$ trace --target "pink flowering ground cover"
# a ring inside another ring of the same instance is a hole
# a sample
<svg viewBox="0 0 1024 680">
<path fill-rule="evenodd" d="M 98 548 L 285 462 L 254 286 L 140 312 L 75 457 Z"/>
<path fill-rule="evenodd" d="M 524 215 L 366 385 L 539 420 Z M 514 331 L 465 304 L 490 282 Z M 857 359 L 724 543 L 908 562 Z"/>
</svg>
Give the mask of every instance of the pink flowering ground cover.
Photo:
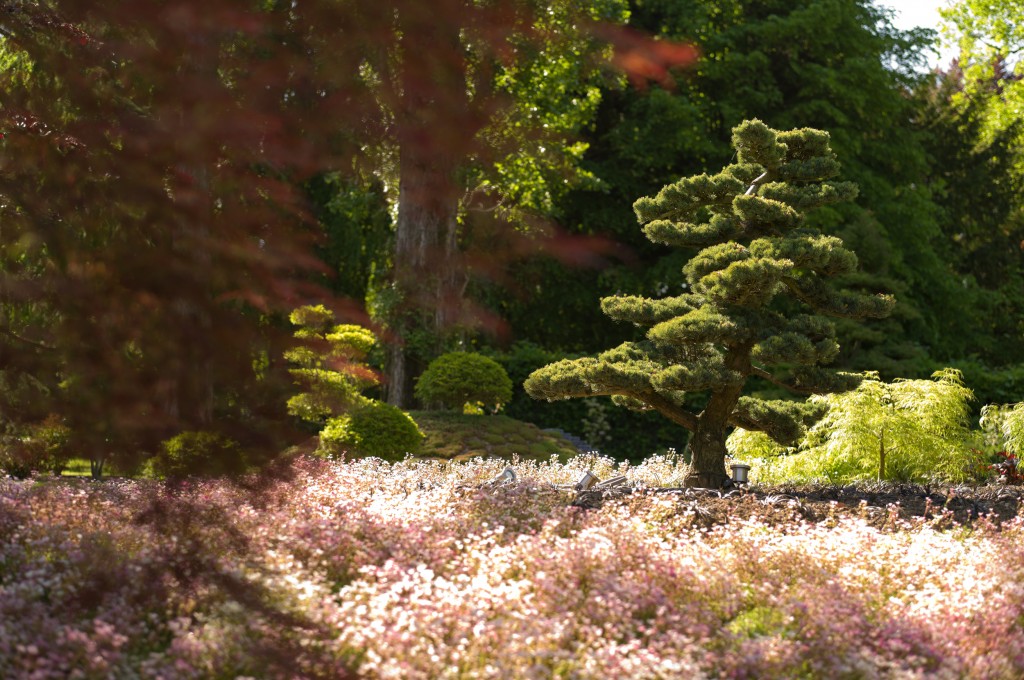
<svg viewBox="0 0 1024 680">
<path fill-rule="evenodd" d="M 675 460 L 655 457 L 640 467 L 623 467 L 601 458 L 582 457 L 567 464 L 517 463 L 515 484 L 486 485 L 505 465 L 499 461 L 385 463 L 371 459 L 345 463 L 299 460 L 286 478 L 254 488 L 213 481 L 169 487 L 142 481 L 0 483 L 0 678 L 227 678 L 240 677 L 505 678 L 1024 678 L 1024 522 L 1019 518 L 1000 523 L 983 519 L 964 526 L 937 519 L 874 523 L 850 513 L 816 521 L 750 512 L 710 526 L 695 520 L 701 509 L 657 488 L 671 484 L 680 471 Z M 641 488 L 627 497 L 592 510 L 574 507 L 565 488 L 589 468 L 603 478 L 622 473 Z"/>
</svg>

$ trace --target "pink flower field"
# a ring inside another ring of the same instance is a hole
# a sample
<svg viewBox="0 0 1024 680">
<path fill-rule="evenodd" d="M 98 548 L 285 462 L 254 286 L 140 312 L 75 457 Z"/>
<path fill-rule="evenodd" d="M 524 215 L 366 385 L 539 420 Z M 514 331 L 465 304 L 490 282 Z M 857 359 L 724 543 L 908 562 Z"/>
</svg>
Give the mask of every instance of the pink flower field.
<svg viewBox="0 0 1024 680">
<path fill-rule="evenodd" d="M 905 521 L 892 514 L 885 526 L 841 512 L 817 522 L 750 513 L 708 526 L 698 504 L 657 488 L 671 485 L 679 471 L 673 459 L 655 457 L 640 467 L 617 466 L 607 459 L 581 457 L 567 464 L 516 463 L 516 482 L 487 485 L 505 466 L 499 461 L 385 463 L 372 459 L 341 463 L 302 460 L 273 483 L 245 487 L 214 481 L 171 487 L 145 481 L 0 481 L 0 678 L 341 678 L 1024 678 L 1024 520 L 979 520 L 967 526 L 936 519 Z M 568 489 L 588 469 L 604 478 L 623 473 L 638 490 L 595 509 L 574 508 Z"/>
</svg>

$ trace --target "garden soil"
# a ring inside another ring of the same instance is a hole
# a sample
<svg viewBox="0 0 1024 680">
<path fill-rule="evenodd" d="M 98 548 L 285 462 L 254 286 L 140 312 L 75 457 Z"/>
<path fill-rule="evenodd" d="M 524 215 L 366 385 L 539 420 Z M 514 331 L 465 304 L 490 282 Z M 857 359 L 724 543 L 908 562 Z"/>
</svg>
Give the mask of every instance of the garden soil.
<svg viewBox="0 0 1024 680">
<path fill-rule="evenodd" d="M 606 503 L 647 504 L 653 497 L 673 499 L 678 516 L 690 524 L 709 528 L 734 521 L 753 519 L 779 526 L 802 522 L 830 524 L 848 517 L 862 518 L 874 527 L 894 530 L 905 527 L 907 523 L 928 522 L 939 528 L 975 525 L 980 522 L 998 525 L 1024 511 L 1024 486 L 1001 485 L 974 487 L 879 483 L 867 485 L 833 486 L 759 486 L 722 491 L 702 489 L 618 488 L 577 492 L 571 504 L 583 508 L 597 508 Z"/>
</svg>

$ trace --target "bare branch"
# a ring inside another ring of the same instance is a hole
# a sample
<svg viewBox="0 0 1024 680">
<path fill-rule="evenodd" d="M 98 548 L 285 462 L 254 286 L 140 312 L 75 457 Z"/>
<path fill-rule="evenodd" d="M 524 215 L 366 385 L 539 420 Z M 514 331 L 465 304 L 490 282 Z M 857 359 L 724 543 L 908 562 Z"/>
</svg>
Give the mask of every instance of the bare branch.
<svg viewBox="0 0 1024 680">
<path fill-rule="evenodd" d="M 20 342 L 42 349 L 50 351 L 57 351 L 58 347 L 51 346 L 44 343 L 28 339 L 18 334 L 6 327 L 0 325 L 0 332 L 9 337 Z"/>
<path fill-rule="evenodd" d="M 669 399 L 653 391 L 640 395 L 636 395 L 636 398 L 648 404 L 669 419 L 685 428 L 691 432 L 696 430 L 698 422 L 696 415 L 678 406 Z"/>
<path fill-rule="evenodd" d="M 756 177 L 746 191 L 744 195 L 750 195 L 754 193 L 756 189 L 760 184 L 766 177 L 768 174 L 767 170 L 758 177 Z"/>
</svg>

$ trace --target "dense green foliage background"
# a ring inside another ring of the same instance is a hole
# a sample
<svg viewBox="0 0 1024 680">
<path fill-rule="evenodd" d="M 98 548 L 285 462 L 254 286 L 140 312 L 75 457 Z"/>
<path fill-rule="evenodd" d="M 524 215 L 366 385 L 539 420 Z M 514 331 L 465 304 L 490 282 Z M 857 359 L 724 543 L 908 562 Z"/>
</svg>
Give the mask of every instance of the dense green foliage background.
<svg viewBox="0 0 1024 680">
<path fill-rule="evenodd" d="M 288 310 L 326 300 L 348 320 L 376 328 L 383 344 L 367 361 L 386 377 L 399 353 L 411 384 L 431 359 L 451 350 L 478 350 L 505 366 L 515 387 L 504 414 L 581 435 L 608 455 L 637 458 L 686 443 L 686 433 L 650 414 L 632 414 L 597 399 L 551 405 L 528 400 L 520 384 L 532 370 L 558 359 L 595 352 L 636 337 L 636 329 L 602 315 L 598 299 L 615 294 L 665 296 L 691 252 L 672 252 L 645 240 L 630 206 L 667 183 L 730 163 L 730 129 L 754 117 L 777 129 L 811 127 L 828 131 L 845 178 L 860 185 L 857 201 L 814 211 L 812 225 L 842 238 L 861 263 L 843 285 L 866 292 L 894 294 L 897 307 L 889 318 L 840 324 L 838 369 L 877 371 L 882 380 L 923 378 L 946 366 L 959 368 L 980 405 L 1024 399 L 1024 126 L 1020 117 L 1019 10 L 1011 3 L 959 1 L 946 13 L 949 37 L 962 47 L 960 62 L 929 72 L 924 59 L 938 37 L 928 30 L 897 31 L 886 11 L 865 0 L 634 0 L 473 2 L 446 0 L 425 14 L 415 1 L 287 4 L 216 0 L 223 13 L 162 15 L 113 3 L 99 15 L 74 3 L 13 3 L 0 33 L 0 199 L 0 435 L 8 442 L 43 441 L 56 426 L 92 456 L 158 450 L 159 442 L 181 431 L 219 430 L 244 443 L 284 443 L 288 436 L 268 436 L 268 422 L 286 422 Z M 418 229 L 440 236 L 444 248 L 412 252 L 407 237 Z M 425 188 L 418 205 L 401 187 Z"/>
<path fill-rule="evenodd" d="M 850 282 L 868 292 L 891 292 L 899 303 L 891 318 L 841 325 L 839 367 L 878 371 L 886 379 L 924 377 L 946 365 L 961 367 L 980 404 L 1021 400 L 1024 237 L 1020 202 L 1021 120 L 1004 114 L 1001 127 L 988 123 L 993 108 L 1006 109 L 1002 90 L 1020 85 L 1012 68 L 985 72 L 979 87 L 959 64 L 928 72 L 922 60 L 937 37 L 927 31 L 898 32 L 883 11 L 864 1 L 743 2 L 721 3 L 642 2 L 634 6 L 630 24 L 666 38 L 696 41 L 704 54 L 700 62 L 678 79 L 675 89 L 608 89 L 590 133 L 585 167 L 604 184 L 572 191 L 560 205 L 564 225 L 579 234 L 606 235 L 629 248 L 630 259 L 597 270 L 566 269 L 551 259 L 523 263 L 515 273 L 523 294 L 494 296 L 518 337 L 568 352 L 590 353 L 634 337 L 636 330 L 608 320 L 593 298 L 618 293 L 661 295 L 684 261 L 646 243 L 631 211 L 632 201 L 675 179 L 729 162 L 728 130 L 753 115 L 778 128 L 809 126 L 829 130 L 844 176 L 860 185 L 857 202 L 819 211 L 814 220 L 827 233 L 836 233 L 858 254 L 862 271 Z"/>
<path fill-rule="evenodd" d="M 606 184 L 603 191 L 580 190 L 565 200 L 565 223 L 580 232 L 611 234 L 632 248 L 639 261 L 584 275 L 547 265 L 523 268 L 540 286 L 527 304 L 509 305 L 512 324 L 542 343 L 589 351 L 608 343 L 599 338 L 627 335 L 632 331 L 611 325 L 586 298 L 594 292 L 657 292 L 667 268 L 679 267 L 645 243 L 631 213 L 632 201 L 675 179 L 729 162 L 728 131 L 745 118 L 756 117 L 779 129 L 807 126 L 829 130 L 845 177 L 861 186 L 857 204 L 820 212 L 817 218 L 824 229 L 834 224 L 849 224 L 840 235 L 860 257 L 865 287 L 894 292 L 902 304 L 892 319 L 844 329 L 842 364 L 855 369 L 877 369 L 887 376 L 926 374 L 934 364 L 971 357 L 996 367 L 1020 362 L 1020 313 L 1011 307 L 1019 282 L 1020 248 L 999 237 L 1013 209 L 1001 192 L 1013 190 L 1012 178 L 1000 172 L 999 163 L 1012 163 L 1012 149 L 983 145 L 971 134 L 972 112 L 956 108 L 950 98 L 957 75 L 916 74 L 913 70 L 929 36 L 894 32 L 877 9 L 864 2 L 723 3 L 732 10 L 714 11 L 720 2 L 683 14 L 675 3 L 644 3 L 631 20 L 639 27 L 668 37 L 699 40 L 705 57 L 674 92 L 623 90 L 607 93 L 590 138 L 593 146 L 585 161 Z M 969 258 L 970 248 L 958 247 L 957 235 L 984 211 L 989 213 L 982 239 L 1013 265 L 1000 272 L 996 258 Z M 552 310 L 565 310 L 569 297 L 571 324 L 551 323 Z M 961 178 L 987 189 L 961 192 Z"/>
</svg>

